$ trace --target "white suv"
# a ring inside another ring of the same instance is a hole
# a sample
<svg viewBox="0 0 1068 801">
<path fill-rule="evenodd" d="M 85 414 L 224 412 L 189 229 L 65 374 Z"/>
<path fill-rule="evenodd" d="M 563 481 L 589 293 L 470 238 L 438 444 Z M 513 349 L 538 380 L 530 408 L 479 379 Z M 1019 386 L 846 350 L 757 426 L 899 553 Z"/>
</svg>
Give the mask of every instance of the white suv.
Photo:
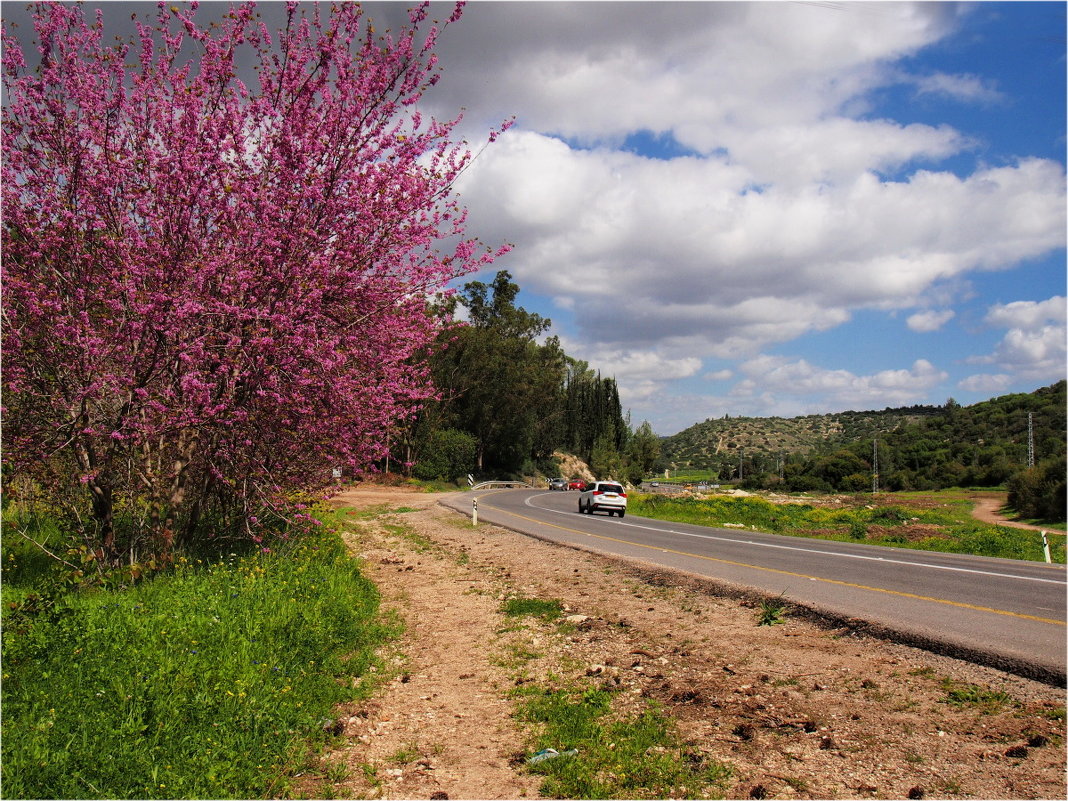
<svg viewBox="0 0 1068 801">
<path fill-rule="evenodd" d="M 584 490 L 580 494 L 578 502 L 579 512 L 590 514 L 598 510 L 607 510 L 609 515 L 618 514 L 621 518 L 625 515 L 627 504 L 627 497 L 623 488 L 619 483 L 606 481 L 597 481 L 586 485 Z"/>
</svg>

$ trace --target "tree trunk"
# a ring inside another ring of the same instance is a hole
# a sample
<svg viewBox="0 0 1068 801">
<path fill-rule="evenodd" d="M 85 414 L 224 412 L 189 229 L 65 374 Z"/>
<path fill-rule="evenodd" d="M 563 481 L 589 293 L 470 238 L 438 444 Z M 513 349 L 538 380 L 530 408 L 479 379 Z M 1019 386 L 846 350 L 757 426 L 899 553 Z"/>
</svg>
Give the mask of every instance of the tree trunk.
<svg viewBox="0 0 1068 801">
<path fill-rule="evenodd" d="M 93 516 L 97 530 L 97 537 L 104 559 L 109 564 L 114 565 L 119 563 L 120 557 L 116 550 L 115 541 L 114 510 L 112 488 L 108 485 L 94 479 L 89 482 L 92 500 Z"/>
</svg>

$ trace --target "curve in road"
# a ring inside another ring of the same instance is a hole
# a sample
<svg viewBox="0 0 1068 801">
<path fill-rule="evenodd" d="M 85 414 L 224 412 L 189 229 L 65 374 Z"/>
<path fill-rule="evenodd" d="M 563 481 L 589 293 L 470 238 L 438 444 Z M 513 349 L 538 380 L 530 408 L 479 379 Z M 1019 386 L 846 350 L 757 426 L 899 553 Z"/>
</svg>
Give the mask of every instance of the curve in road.
<svg viewBox="0 0 1068 801">
<path fill-rule="evenodd" d="M 629 516 L 623 519 L 578 514 L 574 494 L 537 491 L 506 491 L 478 495 L 480 519 L 551 541 L 670 568 L 785 599 L 819 614 L 893 639 L 1006 670 L 1060 686 L 1065 686 L 1065 566 L 954 554 L 888 549 L 869 545 L 802 539 L 737 529 L 718 529 Z M 471 501 L 461 495 L 450 505 L 462 512 Z"/>
</svg>

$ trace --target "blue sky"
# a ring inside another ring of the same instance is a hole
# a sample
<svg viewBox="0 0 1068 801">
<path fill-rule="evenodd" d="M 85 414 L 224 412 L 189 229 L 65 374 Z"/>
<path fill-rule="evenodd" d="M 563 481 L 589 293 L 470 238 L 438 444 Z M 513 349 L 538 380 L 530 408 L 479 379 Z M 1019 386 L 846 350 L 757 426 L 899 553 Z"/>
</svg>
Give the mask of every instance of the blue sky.
<svg viewBox="0 0 1068 801">
<path fill-rule="evenodd" d="M 475 0 L 438 41 L 442 80 L 423 100 L 424 111 L 446 119 L 465 109 L 459 132 L 479 151 L 493 127 L 514 116 L 516 125 L 485 149 L 456 186 L 470 212 L 468 231 L 487 242 L 515 246 L 478 280 L 506 268 L 521 287 L 520 304 L 549 318 L 566 351 L 615 379 L 635 425 L 646 419 L 663 435 L 721 416 L 786 416 L 956 401 L 967 404 L 1012 392 L 1028 392 L 1066 377 L 1065 2 L 555 2 Z M 408 3 L 365 3 L 379 30 L 401 24 Z M 156 3 L 111 3 L 118 26 L 135 10 L 151 18 Z M 25 19 L 22 3 L 4 2 L 4 19 Z M 281 18 L 282 4 L 259 5 L 268 24 Z M 204 2 L 200 14 L 210 18 L 227 5 Z M 453 5 L 434 3 L 431 16 L 446 19 Z"/>
<path fill-rule="evenodd" d="M 489 270 L 508 269 L 522 288 L 521 304 L 550 318 L 568 353 L 617 378 L 635 423 L 648 419 L 660 435 L 721 415 L 784 416 L 957 400 L 965 405 L 1010 392 L 1027 392 L 1065 378 L 1065 3 L 682 2 L 473 2 L 440 42 L 444 76 L 429 103 L 437 114 L 465 107 L 465 134 L 477 144 L 493 122 L 515 115 L 517 125 L 483 152 L 458 188 L 470 210 L 470 230 L 488 242 L 510 241 L 516 248 Z"/>
</svg>

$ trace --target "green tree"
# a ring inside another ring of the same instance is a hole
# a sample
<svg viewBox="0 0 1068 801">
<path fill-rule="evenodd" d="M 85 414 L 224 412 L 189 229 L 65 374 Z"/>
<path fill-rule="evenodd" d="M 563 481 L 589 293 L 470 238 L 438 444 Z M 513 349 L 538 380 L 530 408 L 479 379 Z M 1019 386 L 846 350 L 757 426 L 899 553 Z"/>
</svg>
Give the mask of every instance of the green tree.
<svg viewBox="0 0 1068 801">
<path fill-rule="evenodd" d="M 540 346 L 535 339 L 547 331 L 552 321 L 515 305 L 519 289 L 507 271 L 499 271 L 490 285 L 477 281 L 466 283 L 456 300 L 468 310 L 468 322 L 454 324 L 445 336 L 445 347 L 433 360 L 434 378 L 442 396 L 440 409 L 435 412 L 441 425 L 471 433 L 476 443 L 475 465 L 478 470 L 493 469 L 517 473 L 528 459 L 551 456 L 559 431 L 565 357 L 555 336 Z"/>
<path fill-rule="evenodd" d="M 856 474 L 869 474 L 868 483 L 870 487 L 870 466 L 857 455 L 846 449 L 840 449 L 821 460 L 816 466 L 815 474 L 836 489 L 845 489 L 845 479 Z"/>
<path fill-rule="evenodd" d="M 623 458 L 616 446 L 612 436 L 604 434 L 596 440 L 589 459 L 589 466 L 595 477 L 599 479 L 609 479 L 622 480 L 624 465 Z"/>
<path fill-rule="evenodd" d="M 611 378 L 603 378 L 599 373 L 589 369 L 584 361 L 569 360 L 566 384 L 564 391 L 567 420 L 565 428 L 564 446 L 589 461 L 592 457 L 595 444 L 603 437 L 607 437 L 616 451 L 622 451 L 625 447 L 629 430 L 623 415 L 616 382 Z"/>
<path fill-rule="evenodd" d="M 654 432 L 651 425 L 648 421 L 644 421 L 629 437 L 626 452 L 626 479 L 633 484 L 638 484 L 644 477 L 649 475 L 653 472 L 660 457 L 660 441 Z"/>
<path fill-rule="evenodd" d="M 616 381 L 591 370 L 586 362 L 567 356 L 556 337 L 547 337 L 541 345 L 537 340 L 548 332 L 550 321 L 517 305 L 519 289 L 507 271 L 499 271 L 491 283 L 469 282 L 453 297 L 439 303 L 433 311 L 448 323 L 430 360 L 439 398 L 425 402 L 416 421 L 394 437 L 398 448 L 403 448 L 408 464 L 428 460 L 437 465 L 435 433 L 449 428 L 469 433 L 475 440 L 475 470 L 515 475 L 536 469 L 551 470 L 555 450 L 565 450 L 590 460 L 596 447 L 606 470 L 616 476 L 630 459 L 627 453 L 630 430 L 622 412 Z M 456 320 L 461 305 L 467 312 L 465 321 Z"/>
<path fill-rule="evenodd" d="M 413 472 L 416 477 L 425 480 L 439 479 L 449 481 L 454 481 L 475 469 L 477 443 L 474 437 L 466 432 L 453 429 L 441 429 L 430 432 L 428 446 L 422 459 L 415 464 Z"/>
</svg>

